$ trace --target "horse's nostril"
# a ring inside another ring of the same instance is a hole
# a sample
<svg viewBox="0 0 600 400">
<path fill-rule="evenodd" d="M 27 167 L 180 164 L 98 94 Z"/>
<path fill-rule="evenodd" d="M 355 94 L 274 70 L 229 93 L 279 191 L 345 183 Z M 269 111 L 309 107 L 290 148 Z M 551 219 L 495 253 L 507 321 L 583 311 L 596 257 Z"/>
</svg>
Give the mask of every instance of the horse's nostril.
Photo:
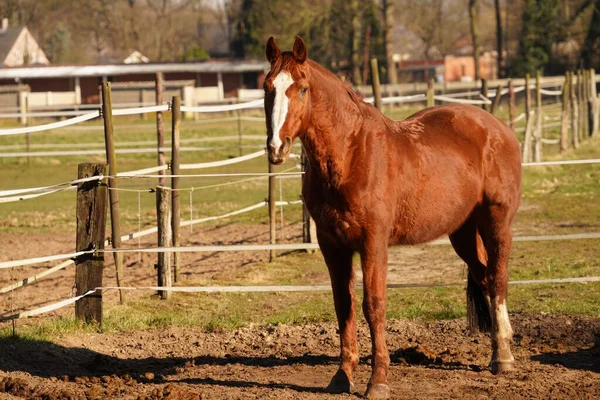
<svg viewBox="0 0 600 400">
<path fill-rule="evenodd" d="M 268 146 L 268 150 L 271 152 L 275 152 L 276 148 L 273 144 L 269 144 Z"/>
</svg>

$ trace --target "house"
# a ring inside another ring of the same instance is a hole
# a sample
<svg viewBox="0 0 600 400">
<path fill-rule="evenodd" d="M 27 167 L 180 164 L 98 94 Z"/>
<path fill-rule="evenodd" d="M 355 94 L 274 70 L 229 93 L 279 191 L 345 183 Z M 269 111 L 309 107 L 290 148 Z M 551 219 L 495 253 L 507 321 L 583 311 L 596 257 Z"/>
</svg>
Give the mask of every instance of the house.
<svg viewBox="0 0 600 400">
<path fill-rule="evenodd" d="M 154 83 L 158 72 L 163 73 L 164 97 L 165 101 L 171 96 L 177 94 L 181 96 L 183 105 L 190 106 L 205 103 L 216 103 L 227 101 L 247 100 L 256 97 L 256 92 L 262 93 L 261 88 L 266 74 L 271 66 L 267 62 L 262 60 L 210 60 L 201 62 L 147 63 L 84 65 L 45 65 L 0 68 L 0 93 L 4 88 L 14 87 L 17 82 L 26 88 L 26 107 L 31 110 L 46 108 L 56 108 L 67 109 L 77 105 L 99 103 L 99 85 L 104 81 L 113 82 L 113 104 L 123 106 L 154 104 Z M 17 105 L 23 108 L 23 101 L 3 101 L 0 95 L 0 110 L 6 110 Z"/>
<path fill-rule="evenodd" d="M 128 57 L 123 60 L 123 63 L 127 64 L 144 63 L 148 63 L 150 62 L 149 58 L 145 56 L 140 52 L 136 50 L 131 53 Z"/>
<path fill-rule="evenodd" d="M 433 77 L 436 82 L 462 82 L 475 80 L 475 65 L 473 57 L 469 56 L 447 56 L 442 58 L 431 60 L 401 60 L 397 63 L 398 83 L 425 82 Z M 497 58 L 494 52 L 485 52 L 480 56 L 479 65 L 480 77 L 483 79 L 493 79 L 497 78 Z"/>
<path fill-rule="evenodd" d="M 12 67 L 33 64 L 49 64 L 49 61 L 41 48 L 26 27 L 9 27 L 8 18 L 3 18 L 0 30 L 0 63 L 4 66 Z"/>
</svg>

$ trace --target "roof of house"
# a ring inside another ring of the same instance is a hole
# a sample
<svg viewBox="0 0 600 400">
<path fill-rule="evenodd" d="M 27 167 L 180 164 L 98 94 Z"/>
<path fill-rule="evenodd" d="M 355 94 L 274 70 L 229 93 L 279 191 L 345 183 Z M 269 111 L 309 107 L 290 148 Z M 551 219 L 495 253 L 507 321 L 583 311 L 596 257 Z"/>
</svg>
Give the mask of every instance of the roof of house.
<svg viewBox="0 0 600 400">
<path fill-rule="evenodd" d="M 9 27 L 4 30 L 0 29 L 0 63 L 3 63 L 9 54 L 11 50 L 14 46 L 16 41 L 25 27 Z"/>
<path fill-rule="evenodd" d="M 23 67 L 0 67 L 0 79 L 27 79 L 61 77 L 96 77 L 135 74 L 153 74 L 157 72 L 170 73 L 185 72 L 208 73 L 249 72 L 261 72 L 269 70 L 270 65 L 267 61 L 251 60 L 211 60 L 202 62 L 172 63 L 121 64 L 93 65 L 42 65 Z"/>
</svg>

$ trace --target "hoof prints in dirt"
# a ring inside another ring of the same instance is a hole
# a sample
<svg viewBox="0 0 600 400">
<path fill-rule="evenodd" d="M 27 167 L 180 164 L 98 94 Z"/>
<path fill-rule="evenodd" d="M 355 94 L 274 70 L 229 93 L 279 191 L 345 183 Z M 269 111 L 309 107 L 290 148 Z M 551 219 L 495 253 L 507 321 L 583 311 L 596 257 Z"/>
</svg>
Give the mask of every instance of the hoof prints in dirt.
<svg viewBox="0 0 600 400">
<path fill-rule="evenodd" d="M 60 389 L 52 385 L 43 384 L 34 386 L 25 379 L 8 377 L 0 379 L 0 393 L 5 393 L 20 398 L 38 400 L 98 400 L 110 398 L 118 398 L 124 395 L 140 382 L 127 375 L 123 377 L 114 376 L 92 377 L 76 377 L 70 378 L 66 376 L 62 378 L 60 382 L 73 382 L 79 386 L 75 389 Z M 157 387 L 145 394 L 134 397 L 138 400 L 199 400 L 204 397 L 200 394 L 186 391 L 171 384 L 162 387 Z M 146 376 L 146 381 L 153 380 L 153 376 Z M 51 382 L 59 382 L 55 377 Z M 81 385 L 86 389 L 80 389 Z"/>
<path fill-rule="evenodd" d="M 86 333 L 67 336 L 54 343 L 21 339 L 6 339 L 0 342 L 0 399 L 2 392 L 25 398 L 81 398 L 172 399 L 222 398 L 325 399 L 330 398 L 323 390 L 337 369 L 339 346 L 335 323 L 320 323 L 300 326 L 278 325 L 244 328 L 233 332 L 207 333 L 199 329 L 172 327 L 160 330 L 117 334 Z M 394 397 L 421 399 L 459 398 L 463 400 L 486 398 L 600 398 L 600 319 L 545 315 L 512 315 L 515 340 L 513 348 L 517 371 L 494 377 L 487 366 L 491 356 L 490 337 L 482 334 L 468 336 L 465 320 L 441 321 L 426 324 L 408 321 L 389 320 L 387 326 L 387 341 L 391 359 L 390 384 Z M 370 372 L 370 348 L 369 331 L 364 323 L 358 329 L 360 360 L 354 379 L 356 393 L 364 393 Z"/>
</svg>

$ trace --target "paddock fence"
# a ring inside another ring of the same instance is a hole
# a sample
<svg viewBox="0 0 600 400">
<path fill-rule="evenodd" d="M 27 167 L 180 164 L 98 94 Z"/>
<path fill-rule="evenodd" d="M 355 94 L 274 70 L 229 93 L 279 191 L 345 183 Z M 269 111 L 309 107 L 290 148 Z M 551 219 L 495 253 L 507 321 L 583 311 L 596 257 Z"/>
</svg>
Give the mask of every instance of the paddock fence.
<svg viewBox="0 0 600 400">
<path fill-rule="evenodd" d="M 104 226 L 97 227 L 103 231 L 95 243 L 78 235 L 77 251 L 66 254 L 57 254 L 27 259 L 0 262 L 0 269 L 9 269 L 23 266 L 60 261 L 60 263 L 41 272 L 0 289 L 0 294 L 5 294 L 34 283 L 73 264 L 77 264 L 76 274 L 85 273 L 87 282 L 102 282 L 101 269 L 78 267 L 92 260 L 104 262 L 104 254 L 111 254 L 116 258 L 125 253 L 140 253 L 177 254 L 183 252 L 316 250 L 318 246 L 308 230 L 303 237 L 303 243 L 276 244 L 275 231 L 275 208 L 302 203 L 302 200 L 290 201 L 276 200 L 274 188 L 275 179 L 296 178 L 302 176 L 301 166 L 294 167 L 294 171 L 258 173 L 180 174 L 181 170 L 198 170 L 225 166 L 264 157 L 265 149 L 231 159 L 213 162 L 180 165 L 173 161 L 179 158 L 181 112 L 202 113 L 213 113 L 263 108 L 263 99 L 237 104 L 209 106 L 180 106 L 178 97 L 174 97 L 170 103 L 156 106 L 112 109 L 109 102 L 103 102 L 103 109 L 91 111 L 65 120 L 37 126 L 0 129 L 0 136 L 25 134 L 67 127 L 98 118 L 104 119 L 106 153 L 109 166 L 116 156 L 112 134 L 112 116 L 146 113 L 170 112 L 172 117 L 171 163 L 132 171 L 118 172 L 109 170 L 108 174 L 95 174 L 70 181 L 41 187 L 0 191 L 0 203 L 29 200 L 68 190 L 77 190 L 78 211 L 81 204 L 87 204 L 87 209 L 106 222 L 107 215 L 106 206 L 108 197 L 126 189 L 117 187 L 116 182 L 126 179 L 152 178 L 171 179 L 171 187 L 157 186 L 154 192 L 164 192 L 171 203 L 157 218 L 158 226 L 124 235 L 114 231 L 109 235 L 114 240 L 105 240 Z M 251 179 L 267 179 L 269 183 L 268 196 L 266 200 L 221 215 L 181 221 L 177 196 L 180 179 L 214 177 L 244 178 L 227 184 L 232 185 Z M 259 245 L 197 246 L 177 246 L 178 228 L 243 214 L 268 206 L 271 231 L 271 243 Z M 217 292 L 298 291 L 329 290 L 329 286 L 265 286 L 191 287 L 171 286 L 171 258 L 165 257 L 158 269 L 157 286 L 134 287 L 121 285 L 113 286 L 93 285 L 77 286 L 77 295 L 59 302 L 22 312 L 0 317 L 0 322 L 39 315 L 65 307 L 101 297 L 101 293 L 108 290 L 152 290 L 164 295 L 173 292 Z M 496 98 L 508 93 L 520 91 L 529 92 L 530 85 L 515 88 L 499 89 L 485 93 L 477 93 L 478 99 L 464 99 L 465 93 L 445 95 L 423 94 L 383 98 L 381 104 L 398 104 L 429 99 L 440 102 L 470 103 L 485 106 L 493 105 Z M 600 238 L 600 232 L 561 235 L 517 236 L 514 241 L 586 240 Z M 119 246 L 121 241 L 127 241 L 154 234 L 165 235 L 161 246 L 145 248 L 124 248 Z M 600 159 L 564 161 L 524 161 L 523 167 L 579 165 L 600 163 Z M 511 284 L 598 282 L 600 277 L 578 277 L 544 280 L 512 281 Z M 535 84 L 536 96 L 557 96 L 573 90 L 572 77 L 567 77 L 561 90 L 542 89 Z M 84 192 L 106 188 L 103 192 L 104 199 L 91 208 Z M 512 119 L 513 124 L 520 120 L 537 121 L 539 130 L 543 128 L 541 115 L 531 111 L 527 114 L 522 114 Z M 85 319 L 98 319 L 97 308 L 79 317 Z M 110 83 L 103 85 L 103 98 L 110 98 Z M 593 103 L 598 99 L 589 80 L 589 95 L 594 94 Z M 589 137 L 598 128 L 593 117 Z M 448 240 L 438 240 L 429 244 L 434 245 L 448 244 Z M 110 216 L 118 214 L 111 201 Z M 418 285 L 406 284 L 389 287 L 421 287 Z M 571 125 L 584 122 L 571 119 Z M 365 102 L 375 102 L 374 98 L 366 98 Z M 544 110 L 540 100 L 537 110 Z M 177 262 L 173 276 L 177 277 Z M 575 108 L 577 99 L 570 103 Z M 584 86 L 582 77 L 579 86 Z M 476 95 L 468 91 L 467 96 Z M 302 156 L 293 155 L 297 160 Z M 598 112 L 597 104 L 594 112 Z"/>
</svg>

